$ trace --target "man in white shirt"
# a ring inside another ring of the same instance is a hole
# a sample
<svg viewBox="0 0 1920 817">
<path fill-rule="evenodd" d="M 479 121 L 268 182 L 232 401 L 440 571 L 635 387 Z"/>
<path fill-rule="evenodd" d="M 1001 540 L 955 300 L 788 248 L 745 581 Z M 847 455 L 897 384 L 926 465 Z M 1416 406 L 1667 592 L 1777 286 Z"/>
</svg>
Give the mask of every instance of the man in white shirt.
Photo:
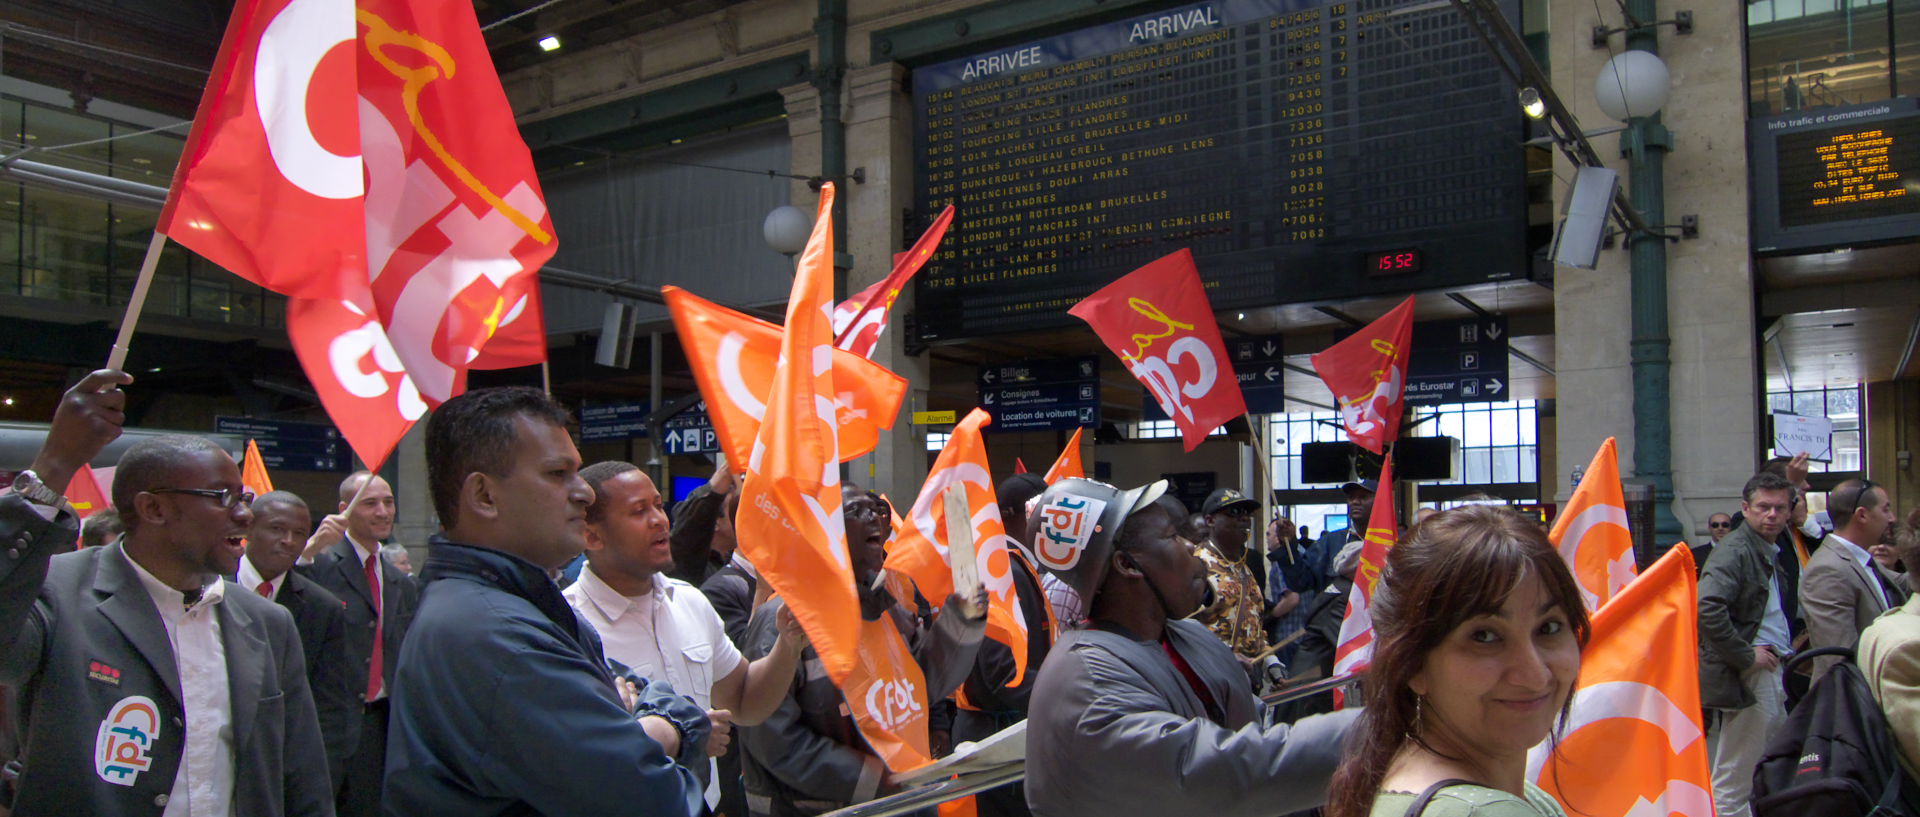
<svg viewBox="0 0 1920 817">
<path fill-rule="evenodd" d="M 0 682 L 16 688 L 25 764 L 12 807 L 19 814 L 82 814 L 94 817 L 271 817 L 332 814 L 324 755 L 293 621 L 284 610 L 221 579 L 237 569 L 251 501 L 232 456 L 206 440 L 177 434 L 137 442 L 119 461 L 112 499 L 129 528 L 121 542 L 71 553 L 79 521 L 61 494 L 77 469 L 93 458 L 120 433 L 125 397 L 116 387 L 132 381 L 124 372 L 98 370 L 81 381 L 61 400 L 41 452 L 0 501 L 0 634 Z"/>
<path fill-rule="evenodd" d="M 1868 480 L 1850 479 L 1837 486 L 1828 495 L 1828 510 L 1837 527 L 1811 556 L 1800 583 L 1800 599 L 1807 626 L 1809 648 L 1832 647 L 1854 648 L 1862 631 L 1877 617 L 1902 601 L 1885 587 L 1870 549 L 1879 545 L 1895 520 L 1886 490 Z M 1818 657 L 1815 668 L 1815 679 L 1838 659 Z"/>
<path fill-rule="evenodd" d="M 341 817 L 380 817 L 389 717 L 389 691 L 403 642 L 419 603 L 419 589 L 413 578 L 378 555 L 382 540 L 391 535 L 394 524 L 394 497 L 389 484 L 378 476 L 362 471 L 349 475 L 339 486 L 340 512 L 327 517 L 307 542 L 298 571 L 345 602 L 346 626 L 346 667 L 361 701 L 360 722 L 346 761 L 346 772 L 336 803 Z"/>
<path fill-rule="evenodd" d="M 726 634 L 724 624 L 704 595 L 694 586 L 665 574 L 675 566 L 663 498 L 646 472 L 626 462 L 600 462 L 581 470 L 580 475 L 594 489 L 595 501 L 587 508 L 586 563 L 578 580 L 563 592 L 568 602 L 600 635 L 606 656 L 651 680 L 665 681 L 709 711 L 715 742 L 708 748 L 715 756 L 725 751 L 729 723 L 757 725 L 780 706 L 807 641 L 793 614 L 782 611 L 775 650 L 749 665 Z M 716 805 L 717 788 L 708 786 L 708 808 Z"/>
</svg>

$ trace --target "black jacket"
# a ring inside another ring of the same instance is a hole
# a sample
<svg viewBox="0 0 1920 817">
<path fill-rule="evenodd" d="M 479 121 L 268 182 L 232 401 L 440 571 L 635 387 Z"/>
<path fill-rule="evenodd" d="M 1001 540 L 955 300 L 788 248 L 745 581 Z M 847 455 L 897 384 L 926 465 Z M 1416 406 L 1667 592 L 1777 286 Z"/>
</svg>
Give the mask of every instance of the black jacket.
<svg viewBox="0 0 1920 817">
<path fill-rule="evenodd" d="M 361 727 L 361 700 L 366 678 L 349 673 L 346 649 L 344 602 L 311 580 L 291 572 L 282 577 L 282 585 L 273 600 L 291 613 L 299 633 L 334 790 L 337 792 L 345 777 L 346 761 L 356 743 Z"/>
<path fill-rule="evenodd" d="M 26 767 L 18 783 L 12 814 L 156 817 L 167 803 L 184 749 L 184 709 L 178 667 L 163 621 L 119 543 L 72 552 L 79 522 L 69 513 L 49 522 L 15 494 L 0 494 L 0 682 L 17 688 Z M 233 814 L 254 817 L 334 814 L 326 761 L 295 624 L 284 609 L 229 582 L 217 607 L 231 703 L 234 774 Z M 117 762 L 97 755 L 103 741 Z M 126 739 L 104 738 L 117 725 Z"/>
<path fill-rule="evenodd" d="M 391 690 L 404 641 L 419 603 L 419 587 L 415 580 L 378 556 L 381 573 L 383 615 L 376 616 L 363 562 L 355 545 L 344 539 L 318 555 L 312 564 L 295 569 L 344 602 L 346 674 L 351 680 L 355 699 L 364 697 L 370 668 L 375 622 L 383 621 L 382 689 Z M 349 756 L 357 752 L 358 734 L 347 751 Z"/>
<path fill-rule="evenodd" d="M 703 764 L 707 721 L 699 708 L 661 684 L 649 685 L 642 712 L 669 718 L 687 735 L 678 758 L 669 758 L 622 704 L 596 632 L 576 615 L 544 570 L 522 559 L 496 550 L 459 544 L 436 536 L 420 576 L 427 587 L 395 676 L 383 805 L 387 815 L 467 817 L 544 815 L 588 817 L 613 814 L 686 815 L 698 808 L 700 788 L 689 766 Z"/>
</svg>

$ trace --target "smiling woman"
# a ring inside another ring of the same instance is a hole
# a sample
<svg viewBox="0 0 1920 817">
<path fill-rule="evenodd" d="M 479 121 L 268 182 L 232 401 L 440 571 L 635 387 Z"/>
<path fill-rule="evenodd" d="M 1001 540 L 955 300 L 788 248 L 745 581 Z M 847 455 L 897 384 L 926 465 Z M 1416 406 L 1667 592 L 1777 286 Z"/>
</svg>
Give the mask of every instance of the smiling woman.
<svg viewBox="0 0 1920 817">
<path fill-rule="evenodd" d="M 1437 514 L 1414 529 L 1413 538 L 1392 548 L 1373 605 L 1377 649 L 1366 685 L 1366 708 L 1346 762 L 1335 776 L 1328 812 L 1332 817 L 1446 815 L 1489 817 L 1562 817 L 1560 805 L 1525 778 L 1527 750 L 1547 739 L 1565 716 L 1589 627 L 1576 582 L 1537 524 L 1501 506 L 1467 506 Z"/>
</svg>

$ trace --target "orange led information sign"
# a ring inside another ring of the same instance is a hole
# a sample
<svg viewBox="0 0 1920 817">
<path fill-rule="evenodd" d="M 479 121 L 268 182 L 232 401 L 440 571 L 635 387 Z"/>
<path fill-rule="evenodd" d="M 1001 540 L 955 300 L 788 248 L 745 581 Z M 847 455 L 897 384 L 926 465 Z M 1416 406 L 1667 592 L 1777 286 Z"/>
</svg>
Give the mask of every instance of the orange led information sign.
<svg viewBox="0 0 1920 817">
<path fill-rule="evenodd" d="M 1781 224 L 1789 228 L 1848 220 L 1920 213 L 1920 118 L 1910 117 L 1866 124 L 1817 129 L 1780 135 L 1778 143 Z"/>
</svg>

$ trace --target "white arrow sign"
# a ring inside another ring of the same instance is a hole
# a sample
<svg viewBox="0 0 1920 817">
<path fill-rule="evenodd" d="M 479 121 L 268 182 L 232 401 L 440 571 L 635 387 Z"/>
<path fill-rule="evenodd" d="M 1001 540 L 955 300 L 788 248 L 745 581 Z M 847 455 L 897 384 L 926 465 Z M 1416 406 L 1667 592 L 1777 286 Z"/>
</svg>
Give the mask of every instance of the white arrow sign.
<svg viewBox="0 0 1920 817">
<path fill-rule="evenodd" d="M 1263 353 L 1268 356 L 1273 355 L 1277 350 L 1277 346 L 1269 339 L 1262 348 Z"/>
<path fill-rule="evenodd" d="M 987 383 L 991 383 L 995 381 L 996 377 L 994 370 L 989 369 L 981 376 Z"/>
<path fill-rule="evenodd" d="M 1270 366 L 1264 372 L 1265 379 L 1270 383 L 1278 379 L 1281 375 L 1277 368 Z"/>
<path fill-rule="evenodd" d="M 995 392 L 988 392 L 983 395 L 983 403 L 987 405 L 993 405 L 995 401 Z"/>
<path fill-rule="evenodd" d="M 1487 330 L 1487 334 L 1490 339 L 1498 339 L 1503 333 L 1501 329 L 1497 323 L 1489 323 Z"/>
<path fill-rule="evenodd" d="M 1487 380 L 1487 390 L 1491 393 L 1497 395 L 1504 389 L 1504 384 L 1497 378 Z"/>
</svg>

